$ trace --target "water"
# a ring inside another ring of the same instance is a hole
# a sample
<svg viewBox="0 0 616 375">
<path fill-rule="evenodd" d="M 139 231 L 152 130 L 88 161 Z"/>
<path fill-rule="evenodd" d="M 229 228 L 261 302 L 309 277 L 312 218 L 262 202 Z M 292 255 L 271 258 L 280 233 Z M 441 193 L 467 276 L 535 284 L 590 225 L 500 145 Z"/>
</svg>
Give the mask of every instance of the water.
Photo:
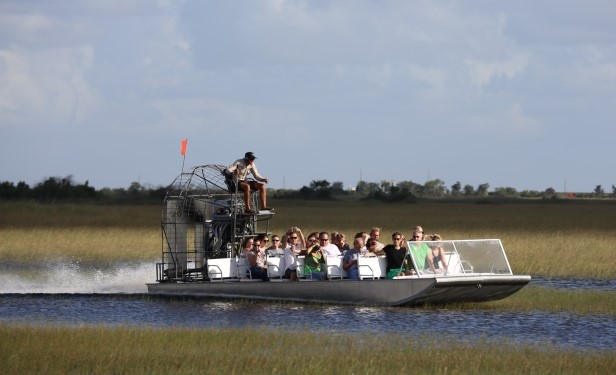
<svg viewBox="0 0 616 375">
<path fill-rule="evenodd" d="M 404 333 L 416 338 L 424 334 L 434 334 L 472 343 L 478 340 L 506 340 L 524 344 L 548 343 L 557 347 L 587 350 L 616 350 L 616 318 L 602 315 L 578 315 L 567 313 L 525 312 L 502 312 L 483 310 L 400 308 L 306 305 L 218 300 L 198 298 L 149 296 L 144 283 L 153 281 L 154 263 L 140 263 L 105 267 L 67 262 L 38 266 L 0 265 L 0 322 L 73 325 L 93 324 L 133 326 L 176 327 L 232 327 L 261 326 L 276 329 L 308 330 L 327 333 Z M 614 282 L 595 280 L 543 279 L 535 277 L 532 284 L 554 288 L 580 288 L 616 291 Z"/>
</svg>

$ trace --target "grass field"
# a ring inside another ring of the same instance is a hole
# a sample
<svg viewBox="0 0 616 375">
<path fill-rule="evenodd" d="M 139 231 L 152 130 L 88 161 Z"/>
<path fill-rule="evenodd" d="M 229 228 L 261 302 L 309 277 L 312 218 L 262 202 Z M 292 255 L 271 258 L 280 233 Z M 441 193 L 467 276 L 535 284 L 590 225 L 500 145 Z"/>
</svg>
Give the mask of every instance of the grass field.
<svg viewBox="0 0 616 375">
<path fill-rule="evenodd" d="M 307 234 L 313 231 L 340 231 L 351 237 L 358 231 L 369 231 L 374 225 L 383 228 L 382 240 L 388 242 L 392 232 L 399 231 L 407 237 L 413 225 L 422 225 L 426 233 L 439 233 L 446 239 L 501 238 L 514 273 L 547 276 L 616 279 L 616 204 L 564 203 L 501 204 L 441 203 L 395 204 L 368 202 L 277 201 L 271 200 L 277 211 L 270 225 L 269 232 L 281 234 L 290 226 L 298 226 Z M 2 202 L 0 206 L 0 260 L 33 261 L 60 257 L 93 261 L 153 260 L 159 258 L 161 251 L 160 219 L 161 206 L 48 205 Z"/>
<path fill-rule="evenodd" d="M 502 341 L 465 343 L 455 339 L 394 335 L 320 335 L 308 332 L 273 331 L 257 327 L 238 329 L 178 329 L 87 327 L 36 327 L 0 325 L 0 369 L 7 374 L 200 374 L 378 374 L 405 373 L 482 374 L 561 374 L 565 373 L 604 374 L 611 373 L 616 366 L 616 357 L 613 352 L 598 352 L 555 349 L 548 346 L 521 346 Z"/>
<path fill-rule="evenodd" d="M 134 374 L 195 373 L 246 374 L 274 373 L 287 374 L 339 373 L 344 374 L 421 373 L 476 374 L 492 373 L 523 374 L 531 373 L 552 374 L 573 373 L 596 374 L 611 373 L 616 366 L 615 352 L 572 351 L 537 345 L 517 345 L 506 342 L 462 342 L 455 338 L 435 337 L 382 336 L 345 334 L 325 336 L 302 332 L 276 331 L 268 328 L 218 329 L 23 326 L 0 323 L 0 368 L 2 373 L 89 374 L 127 373 Z M 502 240 L 515 273 L 548 276 L 611 279 L 616 278 L 616 204 L 453 204 L 427 203 L 398 205 L 370 202 L 274 201 L 277 212 L 268 231 L 281 234 L 290 226 L 299 226 L 305 233 L 320 230 L 345 232 L 348 237 L 376 226 L 383 227 L 383 240 L 387 241 L 393 231 L 401 231 L 408 239 L 410 228 L 419 224 L 429 233 L 439 233 L 446 239 L 498 238 Z M 39 205 L 31 203 L 0 202 L 0 261 L 28 262 L 68 258 L 102 263 L 158 259 L 161 249 L 160 206 Z M 616 292 L 566 291 L 529 286 L 507 299 L 480 304 L 456 304 L 447 308 L 504 311 L 567 311 L 571 313 L 616 315 Z"/>
</svg>

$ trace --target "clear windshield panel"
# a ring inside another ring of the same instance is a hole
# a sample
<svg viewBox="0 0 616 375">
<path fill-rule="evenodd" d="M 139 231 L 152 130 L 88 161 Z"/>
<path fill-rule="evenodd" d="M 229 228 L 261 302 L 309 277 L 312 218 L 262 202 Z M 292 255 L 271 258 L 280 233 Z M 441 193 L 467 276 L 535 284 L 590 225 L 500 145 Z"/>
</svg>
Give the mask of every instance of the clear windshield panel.
<svg viewBox="0 0 616 375">
<path fill-rule="evenodd" d="M 476 273 L 486 274 L 512 274 L 510 267 L 500 240 L 496 239 L 486 240 L 440 241 L 428 241 L 418 242 L 408 241 L 407 245 L 416 270 L 420 274 L 437 274 L 450 275 Z"/>
</svg>

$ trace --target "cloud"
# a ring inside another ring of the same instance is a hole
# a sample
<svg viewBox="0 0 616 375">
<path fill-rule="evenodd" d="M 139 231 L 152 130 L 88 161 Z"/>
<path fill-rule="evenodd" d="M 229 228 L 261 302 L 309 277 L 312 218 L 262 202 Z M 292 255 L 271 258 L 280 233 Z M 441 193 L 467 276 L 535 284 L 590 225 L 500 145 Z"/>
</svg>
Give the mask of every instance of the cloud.
<svg viewBox="0 0 616 375">
<path fill-rule="evenodd" d="M 31 126 L 41 124 L 59 124 L 78 123 L 95 114 L 100 102 L 100 93 L 86 81 L 87 70 L 91 67 L 94 53 L 91 46 L 84 45 L 79 47 L 49 50 L 29 51 L 18 48 L 0 50 L 0 125 Z"/>
<path fill-rule="evenodd" d="M 484 87 L 489 84 L 492 79 L 496 78 L 505 77 L 512 80 L 517 75 L 523 73 L 528 65 L 530 57 L 525 53 L 520 53 L 512 56 L 509 59 L 500 61 L 482 61 L 468 58 L 465 61 L 472 84 L 477 87 Z"/>
</svg>

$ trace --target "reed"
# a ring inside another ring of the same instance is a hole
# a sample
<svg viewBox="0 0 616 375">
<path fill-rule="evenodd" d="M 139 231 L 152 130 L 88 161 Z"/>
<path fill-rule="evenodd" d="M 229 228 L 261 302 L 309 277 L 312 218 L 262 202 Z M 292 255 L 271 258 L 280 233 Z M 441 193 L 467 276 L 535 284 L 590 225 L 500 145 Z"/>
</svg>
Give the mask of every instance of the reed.
<svg viewBox="0 0 616 375">
<path fill-rule="evenodd" d="M 518 312 L 525 311 L 566 312 L 574 314 L 590 314 L 599 315 L 616 316 L 616 292 L 610 291 L 568 290 L 563 290 L 544 288 L 530 285 L 524 288 L 507 298 L 495 301 L 479 303 L 462 303 L 433 306 L 438 309 L 475 310 L 514 311 Z M 431 309 L 431 305 L 423 308 Z"/>
<path fill-rule="evenodd" d="M 599 374 L 610 373 L 616 365 L 615 352 L 582 352 L 545 346 L 516 345 L 506 341 L 497 342 L 485 340 L 471 344 L 447 337 L 428 336 L 411 338 L 399 335 L 336 334 L 328 335 L 306 332 L 273 331 L 264 327 L 237 329 L 126 328 L 122 327 L 45 327 L 0 325 L 0 367 L 4 373 L 87 374 L 109 374 L 113 373 L 152 374 L 174 373 L 193 374 L 203 373 L 218 374 L 312 374 L 316 373 L 365 374 L 398 373 L 438 373 L 461 374 L 492 373 L 524 374 L 531 373 L 551 374 L 572 373 Z"/>
<path fill-rule="evenodd" d="M 268 230 L 281 235 L 289 226 L 299 226 L 305 234 L 314 231 L 340 231 L 351 237 L 358 231 L 369 231 L 374 225 L 382 228 L 382 241 L 387 242 L 394 231 L 401 231 L 407 238 L 413 225 L 422 225 L 427 233 L 439 233 L 446 239 L 501 238 L 514 273 L 560 277 L 573 277 L 607 279 L 616 278 L 614 263 L 616 236 L 616 205 L 610 202 L 574 203 L 491 204 L 445 203 L 394 204 L 375 202 L 341 201 L 302 201 L 272 200 L 272 204 L 277 208 Z M 18 202 L 0 202 L 0 260 L 28 261 L 59 257 L 109 261 L 157 259 L 161 251 L 160 221 L 161 213 L 160 206 L 46 205 Z"/>
</svg>

